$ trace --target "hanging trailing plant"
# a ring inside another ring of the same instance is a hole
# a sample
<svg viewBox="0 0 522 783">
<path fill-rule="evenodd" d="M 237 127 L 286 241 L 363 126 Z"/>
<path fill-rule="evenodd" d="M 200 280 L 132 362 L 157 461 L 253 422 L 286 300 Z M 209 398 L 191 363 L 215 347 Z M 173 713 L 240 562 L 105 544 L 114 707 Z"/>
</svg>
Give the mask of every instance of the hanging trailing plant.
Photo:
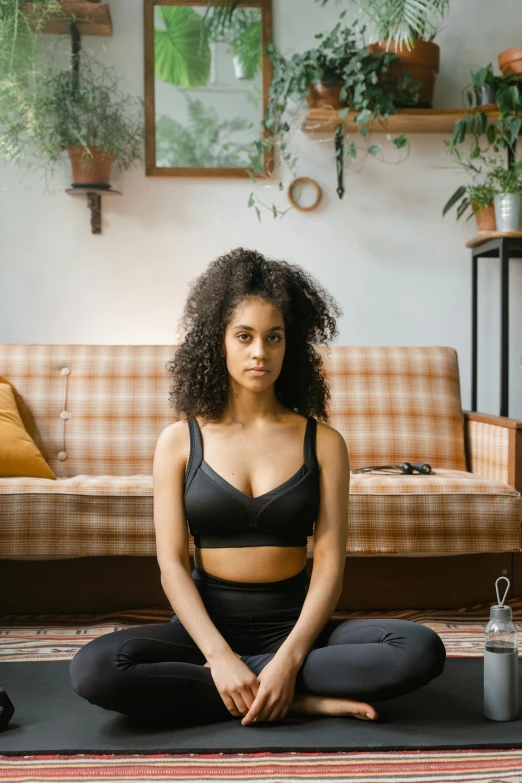
<svg viewBox="0 0 522 783">
<path fill-rule="evenodd" d="M 318 33 L 315 37 L 320 42 L 317 47 L 294 55 L 287 60 L 272 44 L 266 48 L 275 69 L 269 92 L 269 104 L 262 124 L 267 133 L 255 145 L 259 157 L 265 149 L 276 149 L 283 165 L 288 165 L 294 177 L 298 156 L 293 153 L 291 142 L 295 133 L 288 116 L 289 109 L 307 98 L 309 102 L 314 100 L 314 93 L 318 93 L 321 100 L 334 101 L 332 108 L 338 109 L 339 132 L 344 144 L 338 144 L 335 156 L 336 168 L 339 175 L 346 163 L 358 157 L 356 139 L 345 138 L 343 121 L 351 109 L 355 112 L 354 118 L 359 136 L 369 143 L 372 122 L 379 118 L 385 118 L 396 112 L 394 100 L 398 94 L 414 96 L 419 85 L 406 76 L 399 82 L 381 79 L 397 57 L 394 53 L 371 54 L 364 45 L 358 45 L 358 36 L 364 33 L 364 25 L 360 29 L 357 20 L 349 27 L 343 25 L 342 20 L 347 12 L 343 11 L 338 22 L 330 33 Z M 404 133 L 393 138 L 393 144 L 398 151 L 409 146 Z M 378 158 L 382 151 L 382 143 L 368 144 L 365 152 Z M 273 204 L 270 209 L 275 217 L 285 215 Z M 257 198 L 255 193 L 250 193 L 249 206 L 256 206 Z M 256 176 L 251 172 L 251 177 L 257 185 Z M 270 171 L 266 175 L 272 176 L 274 172 Z M 279 190 L 284 188 L 280 181 Z"/>
</svg>

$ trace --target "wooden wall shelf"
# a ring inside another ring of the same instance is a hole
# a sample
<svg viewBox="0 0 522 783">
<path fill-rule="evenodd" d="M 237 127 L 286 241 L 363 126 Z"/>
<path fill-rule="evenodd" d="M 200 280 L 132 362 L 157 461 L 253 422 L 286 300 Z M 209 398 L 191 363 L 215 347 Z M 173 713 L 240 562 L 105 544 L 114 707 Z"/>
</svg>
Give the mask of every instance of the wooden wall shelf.
<svg viewBox="0 0 522 783">
<path fill-rule="evenodd" d="M 116 190 L 84 186 L 85 187 L 72 188 L 65 191 L 68 195 L 77 196 L 87 195 L 87 205 L 91 213 L 91 234 L 102 234 L 101 222 L 102 218 L 101 205 L 101 195 L 121 195 L 121 192 Z"/>
<path fill-rule="evenodd" d="M 457 109 L 412 109 L 398 109 L 396 114 L 389 117 L 384 120 L 380 119 L 374 120 L 370 125 L 372 133 L 452 133 L 456 121 L 463 118 L 465 111 Z M 331 133 L 335 131 L 340 121 L 344 122 L 346 131 L 351 132 L 357 131 L 358 127 L 353 118 L 357 112 L 350 112 L 345 120 L 339 117 L 338 111 L 331 109 L 311 108 L 301 127 L 303 131 L 310 134 Z M 485 111 L 489 119 L 494 120 L 499 118 L 500 114 L 498 110 Z"/>
<path fill-rule="evenodd" d="M 56 18 L 48 19 L 41 32 L 48 34 L 70 34 L 68 19 L 75 18 L 80 35 L 93 35 L 112 36 L 112 25 L 108 3 L 97 2 L 99 0 L 62 0 L 61 6 L 62 10 L 56 14 Z M 34 7 L 34 3 L 24 3 L 22 9 L 29 18 Z"/>
</svg>

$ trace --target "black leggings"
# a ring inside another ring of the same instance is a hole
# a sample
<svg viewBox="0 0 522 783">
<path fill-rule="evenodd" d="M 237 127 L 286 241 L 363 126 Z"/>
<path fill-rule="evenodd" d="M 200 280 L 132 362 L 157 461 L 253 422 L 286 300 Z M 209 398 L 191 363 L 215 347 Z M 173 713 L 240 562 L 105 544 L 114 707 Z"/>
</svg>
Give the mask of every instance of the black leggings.
<svg viewBox="0 0 522 783">
<path fill-rule="evenodd" d="M 70 664 L 70 673 L 73 690 L 93 704 L 144 720 L 177 719 L 186 722 L 210 722 L 243 717 L 233 716 L 226 707 L 214 683 L 210 668 L 204 666 L 205 657 L 174 613 L 170 622 L 133 627 L 111 632 L 91 641 L 78 650 Z M 294 692 L 346 698 L 368 702 L 393 699 L 423 686 L 443 672 L 446 658 L 445 646 L 437 633 L 427 626 L 400 619 L 330 619 L 314 642 L 297 674 Z M 233 651 L 241 654 L 241 658 L 257 676 L 272 658 L 294 626 L 299 616 L 310 582 L 306 569 L 287 579 L 266 583 L 243 583 L 216 578 L 194 566 L 192 576 L 210 617 Z"/>
</svg>

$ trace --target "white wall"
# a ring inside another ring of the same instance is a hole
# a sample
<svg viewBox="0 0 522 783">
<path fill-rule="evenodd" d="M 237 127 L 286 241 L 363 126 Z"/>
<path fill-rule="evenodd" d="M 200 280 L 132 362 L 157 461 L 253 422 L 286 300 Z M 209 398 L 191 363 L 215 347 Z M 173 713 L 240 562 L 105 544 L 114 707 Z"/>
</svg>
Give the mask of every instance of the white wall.
<svg viewBox="0 0 522 783">
<path fill-rule="evenodd" d="M 68 159 L 57 173 L 55 189 L 47 192 L 39 175 L 22 178 L 14 165 L 0 162 L 0 238 L 0 340 L 5 343 L 173 343 L 188 283 L 220 254 L 241 245 L 305 267 L 336 296 L 344 310 L 337 344 L 452 345 L 458 352 L 464 409 L 471 403 L 471 259 L 465 242 L 476 233 L 473 222 L 456 221 L 454 211 L 442 219 L 441 208 L 463 177 L 452 168 L 440 134 L 410 136 L 411 155 L 399 165 L 387 165 L 370 158 L 346 173 L 344 200 L 337 199 L 333 146 L 302 138 L 298 175 L 315 177 L 325 192 L 320 207 L 309 215 L 292 210 L 280 221 L 265 213 L 261 225 L 247 204 L 250 180 L 145 177 L 143 169 L 113 174 L 112 183 L 124 195 L 103 201 L 103 234 L 91 235 L 86 201 L 63 193 L 71 185 Z M 436 40 L 441 48 L 441 66 L 434 99 L 435 107 L 458 107 L 470 71 L 492 61 L 498 73 L 497 53 L 522 41 L 522 23 L 519 0 L 452 0 L 452 10 Z M 82 43 L 101 59 L 118 67 L 124 90 L 143 96 L 143 53 L 142 0 L 112 0 L 113 38 L 85 37 Z M 499 303 L 498 262 L 480 260 L 479 411 L 499 413 Z M 274 0 L 274 38 L 286 55 L 313 45 L 315 32 L 332 28 L 343 7 L 353 8 L 346 0 L 323 7 L 313 0 Z M 510 415 L 522 418 L 522 261 L 511 260 Z M 282 193 L 272 193 L 285 206 Z"/>
</svg>

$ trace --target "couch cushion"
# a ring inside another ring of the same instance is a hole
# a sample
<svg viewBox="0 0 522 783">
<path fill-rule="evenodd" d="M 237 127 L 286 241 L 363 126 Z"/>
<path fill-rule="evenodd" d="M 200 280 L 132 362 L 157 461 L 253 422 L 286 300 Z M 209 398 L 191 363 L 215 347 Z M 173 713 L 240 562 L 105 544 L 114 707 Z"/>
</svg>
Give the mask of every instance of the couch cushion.
<svg viewBox="0 0 522 783">
<path fill-rule="evenodd" d="M 44 458 L 58 478 L 70 478 L 81 474 L 123 476 L 151 473 L 155 447 L 161 431 L 178 418 L 169 404 L 170 379 L 164 366 L 175 355 L 176 345 L 49 345 L 2 344 L 0 348 L 0 373 L 15 385 L 33 415 L 35 426 L 33 437 Z M 343 435 L 347 443 L 352 469 L 367 465 L 420 460 L 429 462 L 433 466 L 467 471 L 464 447 L 464 431 L 456 350 L 452 347 L 424 346 L 319 346 L 317 350 L 323 360 L 326 378 L 330 389 L 329 424 Z"/>
<path fill-rule="evenodd" d="M 0 374 L 14 384 L 32 413 L 35 424 L 34 441 L 58 478 L 70 478 L 81 474 L 123 476 L 151 473 L 155 446 L 162 430 L 177 419 L 169 402 L 170 379 L 164 365 L 175 353 L 176 347 L 165 345 L 57 345 L 2 344 L 0 348 Z"/>
<path fill-rule="evenodd" d="M 347 443 L 351 469 L 365 466 L 418 461 L 428 462 L 431 466 L 466 471 L 467 467 L 464 443 L 464 422 L 462 410 L 457 354 L 454 348 L 442 346 L 352 346 L 340 345 L 329 348 L 319 347 L 325 365 L 327 381 L 331 389 L 330 424 L 344 436 Z"/>
<path fill-rule="evenodd" d="M 487 480 L 466 472 L 438 469 L 435 475 L 426 476 L 382 475 L 374 474 L 352 475 L 350 484 L 349 519 L 346 552 L 376 554 L 408 553 L 457 554 L 486 552 L 521 551 L 522 497 L 513 487 Z M 110 555 L 156 555 L 153 516 L 153 492 L 152 477 L 148 475 L 120 476 L 100 476 L 80 475 L 71 479 L 43 479 L 9 478 L 0 479 L 0 557 L 27 557 Z M 308 538 L 308 556 L 313 557 L 313 537 Z M 194 540 L 189 534 L 189 554 L 194 555 Z"/>
</svg>

